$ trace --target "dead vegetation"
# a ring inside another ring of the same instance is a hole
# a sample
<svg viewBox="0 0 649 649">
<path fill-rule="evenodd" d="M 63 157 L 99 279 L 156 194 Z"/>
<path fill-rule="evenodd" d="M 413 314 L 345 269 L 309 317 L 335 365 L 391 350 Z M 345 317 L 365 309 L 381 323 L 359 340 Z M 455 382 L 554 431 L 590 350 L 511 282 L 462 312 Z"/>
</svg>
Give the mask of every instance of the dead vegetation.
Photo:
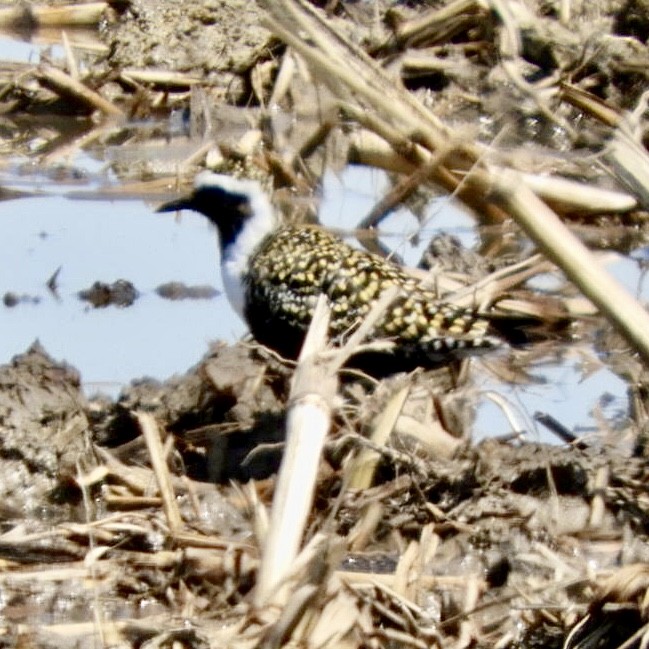
<svg viewBox="0 0 649 649">
<path fill-rule="evenodd" d="M 617 361 L 634 397 L 628 427 L 559 447 L 491 440 L 475 447 L 466 436 L 473 398 L 465 367 L 380 382 L 338 372 L 348 349 L 323 351 L 324 304 L 296 369 L 253 346 L 217 347 L 188 376 L 161 384 L 134 384 L 117 403 L 85 402 L 76 376 L 35 349 L 2 371 L 1 458 L 5 475 L 23 476 L 4 485 L 5 523 L 1 537 L 2 646 L 255 647 L 596 647 L 644 647 L 647 635 L 647 392 L 644 365 L 649 357 L 649 325 L 645 309 L 601 268 L 593 248 L 633 249 L 645 243 L 649 169 L 646 146 L 647 14 L 641 1 L 585 3 L 454 0 L 429 6 L 330 2 L 324 10 L 302 1 L 277 0 L 242 11 L 240 3 L 197 2 L 185 15 L 176 3 L 92 3 L 104 40 L 86 48 L 67 25 L 62 32 L 67 61 L 3 67 L 0 97 L 5 121 L 2 152 L 61 170 L 78 152 L 102 145 L 112 170 L 125 182 L 97 193 L 164 199 L 203 166 L 263 178 L 290 219 L 309 216 L 295 196 L 311 196 L 324 169 L 351 163 L 377 165 L 393 174 L 394 190 L 357 226 L 369 247 L 382 216 L 404 200 L 416 206 L 423 190 L 454 195 L 471 208 L 484 228 L 479 260 L 493 272 L 485 279 L 434 260 L 438 293 L 448 299 L 556 320 L 600 314 L 618 333 L 627 358 Z M 542 300 L 521 285 L 553 262 L 579 291 Z M 14 30 L 48 26 L 47 10 L 11 11 L 5 17 Z M 491 364 L 518 381 L 539 347 Z M 187 110 L 178 128 L 136 120 Z M 38 118 L 73 113 L 75 127 L 64 132 Z M 244 20 L 229 43 L 223 20 Z M 531 257 L 516 228 L 521 228 L 540 254 Z M 587 340 L 593 330 L 583 323 L 570 332 Z M 33 431 L 28 445 L 18 439 L 25 429 Z M 616 347 L 591 349 L 613 355 Z M 362 331 L 349 345 L 363 344 Z"/>
</svg>

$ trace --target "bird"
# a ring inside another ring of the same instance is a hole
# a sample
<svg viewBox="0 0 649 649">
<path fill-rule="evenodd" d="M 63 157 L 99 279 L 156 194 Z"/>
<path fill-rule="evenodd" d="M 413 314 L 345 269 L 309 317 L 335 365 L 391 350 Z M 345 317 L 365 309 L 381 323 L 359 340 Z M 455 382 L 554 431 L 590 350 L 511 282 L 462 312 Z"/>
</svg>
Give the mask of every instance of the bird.
<svg viewBox="0 0 649 649">
<path fill-rule="evenodd" d="M 297 358 L 320 294 L 325 294 L 330 306 L 329 336 L 333 343 L 342 344 L 356 329 L 385 290 L 394 286 L 398 287 L 396 297 L 377 322 L 369 337 L 371 341 L 390 341 L 383 351 L 360 354 L 349 364 L 375 375 L 383 376 L 420 367 L 433 368 L 465 356 L 503 346 L 504 341 L 493 319 L 472 309 L 440 301 L 435 292 L 421 286 L 421 282 L 396 263 L 373 253 L 355 248 L 321 226 L 312 224 L 284 225 L 274 212 L 268 197 L 257 181 L 204 171 L 196 176 L 193 191 L 158 207 L 157 212 L 192 210 L 205 216 L 217 229 L 220 246 L 222 282 L 230 305 L 247 324 L 255 340 L 288 359 Z"/>
</svg>

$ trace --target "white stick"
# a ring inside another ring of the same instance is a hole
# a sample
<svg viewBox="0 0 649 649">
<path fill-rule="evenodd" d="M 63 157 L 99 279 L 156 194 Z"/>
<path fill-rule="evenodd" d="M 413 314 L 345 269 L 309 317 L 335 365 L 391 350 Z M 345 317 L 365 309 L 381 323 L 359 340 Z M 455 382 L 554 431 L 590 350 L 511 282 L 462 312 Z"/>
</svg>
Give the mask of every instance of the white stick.
<svg viewBox="0 0 649 649">
<path fill-rule="evenodd" d="M 287 420 L 287 433 L 285 449 L 276 484 L 267 536 L 265 540 L 255 595 L 255 604 L 260 607 L 271 602 L 279 606 L 285 603 L 289 593 L 286 581 L 294 564 L 305 529 L 315 489 L 320 458 L 325 439 L 331 423 L 331 405 L 336 392 L 336 375 L 315 360 L 317 352 L 324 347 L 327 335 L 329 316 L 326 300 L 322 296 L 316 308 L 312 324 L 306 339 L 294 377 Z"/>
</svg>

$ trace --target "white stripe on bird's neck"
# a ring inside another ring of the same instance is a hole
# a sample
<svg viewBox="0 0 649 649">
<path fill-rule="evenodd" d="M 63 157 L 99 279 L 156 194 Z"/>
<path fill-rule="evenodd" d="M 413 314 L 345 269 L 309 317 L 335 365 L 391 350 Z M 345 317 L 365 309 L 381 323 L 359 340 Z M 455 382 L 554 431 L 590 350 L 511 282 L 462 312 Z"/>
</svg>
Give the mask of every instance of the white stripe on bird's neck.
<svg viewBox="0 0 649 649">
<path fill-rule="evenodd" d="M 241 318 L 245 320 L 244 310 L 245 304 L 245 287 L 243 279 L 249 267 L 251 257 L 264 239 L 278 227 L 278 223 L 269 200 L 257 181 L 235 179 L 230 177 L 220 176 L 220 184 L 226 190 L 247 195 L 250 207 L 250 215 L 245 221 L 241 230 L 234 241 L 230 243 L 223 249 L 221 262 L 222 278 L 226 294 L 233 308 Z"/>
</svg>

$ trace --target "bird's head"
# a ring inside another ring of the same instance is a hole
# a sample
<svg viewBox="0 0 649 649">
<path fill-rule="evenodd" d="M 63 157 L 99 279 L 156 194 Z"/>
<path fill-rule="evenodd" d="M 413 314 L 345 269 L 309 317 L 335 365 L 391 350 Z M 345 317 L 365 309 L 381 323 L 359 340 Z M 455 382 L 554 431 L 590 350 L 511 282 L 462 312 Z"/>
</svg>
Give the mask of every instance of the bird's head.
<svg viewBox="0 0 649 649">
<path fill-rule="evenodd" d="M 193 191 L 187 195 L 163 204 L 155 211 L 162 212 L 189 210 L 201 213 L 218 228 L 221 246 L 224 251 L 246 230 L 260 239 L 274 229 L 275 221 L 270 204 L 258 181 L 237 179 L 226 175 L 204 171 L 196 177 Z"/>
</svg>

